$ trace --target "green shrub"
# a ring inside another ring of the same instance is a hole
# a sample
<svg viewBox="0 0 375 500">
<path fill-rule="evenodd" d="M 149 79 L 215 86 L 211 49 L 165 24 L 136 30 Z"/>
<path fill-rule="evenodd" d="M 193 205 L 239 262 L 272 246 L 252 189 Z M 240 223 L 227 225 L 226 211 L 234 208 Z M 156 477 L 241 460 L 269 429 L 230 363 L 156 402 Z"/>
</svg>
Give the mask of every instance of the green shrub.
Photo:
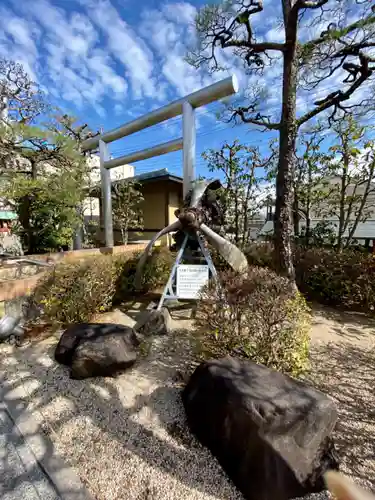
<svg viewBox="0 0 375 500">
<path fill-rule="evenodd" d="M 352 310 L 373 314 L 375 310 L 375 255 L 351 249 L 338 252 L 330 248 L 305 248 L 297 245 L 294 250 L 294 262 L 296 274 L 296 282 L 300 290 L 308 299 L 329 305 L 342 307 Z M 273 246 L 268 243 L 250 245 L 245 251 L 250 265 L 255 265 L 273 268 Z"/>
<path fill-rule="evenodd" d="M 273 268 L 273 261 L 274 263 L 273 254 L 273 244 L 269 242 L 262 243 L 254 243 L 247 246 L 244 250 L 244 252 L 250 265 L 253 266 L 268 267 Z"/>
<path fill-rule="evenodd" d="M 88 258 L 80 262 L 67 262 L 59 264 L 51 271 L 35 290 L 31 299 L 31 303 L 42 307 L 44 320 L 50 323 L 68 324 L 75 322 L 88 322 L 95 314 L 109 310 L 114 303 L 118 303 L 125 299 L 129 294 L 134 294 L 134 279 L 136 266 L 139 258 L 139 253 L 130 257 L 125 255 L 106 255 Z M 143 276 L 143 291 L 148 291 L 166 283 L 173 260 L 173 255 L 166 249 L 157 249 L 146 264 Z"/>
<path fill-rule="evenodd" d="M 198 303 L 196 322 L 196 332 L 200 354 L 204 357 L 218 357 L 229 355 L 244 357 L 294 376 L 302 374 L 308 367 L 308 357 L 310 314 L 304 298 L 298 293 L 288 280 L 277 275 L 269 269 L 251 266 L 247 275 L 237 275 L 232 272 L 225 273 L 220 279 L 221 286 L 212 281 L 202 292 L 201 298 Z"/>
<path fill-rule="evenodd" d="M 146 292 L 157 288 L 166 284 L 176 256 L 165 247 L 156 248 L 148 259 L 144 268 L 142 278 L 142 292 Z M 119 301 L 122 297 L 135 292 L 134 281 L 136 269 L 140 254 L 140 253 L 134 255 L 134 257 L 121 264 L 116 284 L 116 293 L 115 302 Z"/>
<path fill-rule="evenodd" d="M 161 247 L 154 250 L 152 254 L 149 258 L 144 269 L 143 278 L 144 290 L 152 290 L 162 286 L 165 286 L 169 277 L 175 258 L 175 254 L 169 251 L 169 249 L 165 247 Z"/>
<path fill-rule="evenodd" d="M 106 311 L 111 307 L 116 285 L 117 274 L 121 268 L 119 262 L 125 258 L 115 256 L 102 256 L 89 258 L 81 262 L 65 263 L 58 264 L 36 289 L 33 295 L 33 302 L 43 307 L 43 319 L 49 322 L 55 322 L 65 324 L 76 322 L 88 322 L 94 314 Z"/>
<path fill-rule="evenodd" d="M 297 248 L 295 254 L 296 281 L 300 289 L 309 299 L 314 300 L 330 305 L 343 307 L 352 310 L 374 313 L 375 303 L 375 255 L 352 250 L 348 250 L 338 253 L 333 250 L 313 248 L 305 250 Z"/>
</svg>

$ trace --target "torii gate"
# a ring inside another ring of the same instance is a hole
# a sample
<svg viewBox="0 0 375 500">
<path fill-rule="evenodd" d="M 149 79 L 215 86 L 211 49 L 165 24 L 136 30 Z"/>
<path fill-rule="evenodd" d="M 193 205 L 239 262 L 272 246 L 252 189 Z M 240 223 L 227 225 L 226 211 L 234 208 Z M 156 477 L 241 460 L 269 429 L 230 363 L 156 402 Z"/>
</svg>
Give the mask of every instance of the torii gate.
<svg viewBox="0 0 375 500">
<path fill-rule="evenodd" d="M 138 264 L 135 286 L 139 286 L 143 267 L 155 241 L 164 234 L 182 229 L 187 234 L 194 234 L 201 243 L 200 232 L 218 250 L 226 261 L 236 270 L 242 271 L 247 268 L 247 259 L 237 247 L 216 233 L 205 224 L 205 220 L 200 209 L 200 202 L 209 184 L 207 181 L 195 181 L 196 134 L 195 109 L 238 92 L 238 82 L 234 75 L 197 91 L 112 130 L 86 140 L 82 145 L 82 151 L 95 150 L 99 145 L 102 201 L 106 246 L 111 248 L 114 244 L 113 231 L 110 168 L 116 167 L 183 149 L 183 195 L 186 202 L 187 196 L 191 192 L 189 204 L 183 211 L 177 213 L 177 221 L 160 231 L 149 243 Z M 165 121 L 182 114 L 183 130 L 182 137 L 139 151 L 114 159 L 110 158 L 108 144 L 119 139 Z"/>
</svg>

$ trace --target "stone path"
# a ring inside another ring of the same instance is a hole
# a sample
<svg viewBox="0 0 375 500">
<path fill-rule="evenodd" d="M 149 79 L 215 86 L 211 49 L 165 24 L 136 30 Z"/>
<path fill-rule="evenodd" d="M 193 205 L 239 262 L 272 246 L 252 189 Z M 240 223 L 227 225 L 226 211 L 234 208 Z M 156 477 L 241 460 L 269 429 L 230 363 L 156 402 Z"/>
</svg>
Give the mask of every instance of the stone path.
<svg viewBox="0 0 375 500">
<path fill-rule="evenodd" d="M 0 498 L 3 500 L 37 500 L 41 499 L 46 500 L 57 500 L 60 498 L 56 490 L 45 473 L 40 467 L 35 457 L 16 427 L 13 422 L 9 414 L 5 408 L 0 408 L 0 415 Z"/>
<path fill-rule="evenodd" d="M 15 393 L 7 402 L 7 397 L 0 390 L 0 500 L 94 500 L 84 487 L 75 472 L 56 454 L 53 444 L 43 433 L 41 427 L 31 413 L 27 411 L 22 400 L 23 394 Z"/>
</svg>

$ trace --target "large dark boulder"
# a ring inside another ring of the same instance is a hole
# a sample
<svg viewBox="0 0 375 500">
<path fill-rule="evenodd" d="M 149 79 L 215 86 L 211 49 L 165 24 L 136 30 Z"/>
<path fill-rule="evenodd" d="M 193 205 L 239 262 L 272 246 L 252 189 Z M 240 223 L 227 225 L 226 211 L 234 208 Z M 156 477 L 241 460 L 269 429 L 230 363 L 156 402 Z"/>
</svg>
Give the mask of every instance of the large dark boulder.
<svg viewBox="0 0 375 500">
<path fill-rule="evenodd" d="M 122 325 L 102 323 L 81 323 L 70 326 L 62 335 L 55 351 L 55 358 L 58 362 L 71 367 L 71 378 L 84 378 L 98 376 L 111 376 L 132 366 L 136 360 L 137 356 L 138 339 L 133 329 Z"/>
<path fill-rule="evenodd" d="M 227 358 L 202 363 L 194 372 L 183 392 L 183 401 L 189 426 L 201 443 L 209 448 L 247 500 L 283 500 L 299 497 L 325 489 L 322 474 L 328 469 L 338 469 L 338 462 L 330 435 L 336 423 L 337 413 L 334 403 L 322 393 L 285 375 L 249 361 Z"/>
<path fill-rule="evenodd" d="M 132 330 L 125 334 L 121 332 L 116 332 L 102 337 L 81 341 L 74 353 L 71 368 L 71 377 L 75 379 L 80 379 L 98 376 L 112 376 L 131 367 L 135 362 L 137 358 L 137 350 L 138 342 L 137 338 Z"/>
</svg>

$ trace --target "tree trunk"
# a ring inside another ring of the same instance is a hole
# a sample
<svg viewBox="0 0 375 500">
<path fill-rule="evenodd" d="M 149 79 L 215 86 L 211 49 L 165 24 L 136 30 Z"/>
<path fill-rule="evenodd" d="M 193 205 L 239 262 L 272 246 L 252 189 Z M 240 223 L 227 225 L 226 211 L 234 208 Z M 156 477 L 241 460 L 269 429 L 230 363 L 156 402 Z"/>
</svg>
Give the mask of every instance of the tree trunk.
<svg viewBox="0 0 375 500">
<path fill-rule="evenodd" d="M 239 241 L 239 232 L 240 234 L 239 227 L 239 219 L 238 200 L 238 195 L 236 192 L 235 197 L 235 209 L 234 213 L 235 217 L 235 244 L 238 245 Z"/>
<path fill-rule="evenodd" d="M 310 200 L 309 198 L 307 199 L 305 215 L 306 219 L 305 230 L 305 243 L 306 247 L 308 247 L 310 242 L 311 224 L 311 220 L 310 216 L 311 208 Z"/>
<path fill-rule="evenodd" d="M 305 211 L 306 222 L 305 229 L 305 243 L 306 247 L 308 247 L 310 242 L 311 222 L 311 211 L 312 189 L 312 166 L 310 162 L 309 161 L 308 166 L 307 191 Z"/>
<path fill-rule="evenodd" d="M 37 254 L 37 238 L 35 234 L 34 230 L 30 222 L 31 218 L 32 206 L 32 200 L 31 195 L 27 195 L 22 198 L 21 204 L 20 202 L 19 220 L 23 229 L 24 237 L 24 243 L 27 249 L 27 254 Z M 30 158 L 31 170 L 31 176 L 32 180 L 36 180 L 38 176 L 37 166 L 37 162 L 34 158 Z"/>
<path fill-rule="evenodd" d="M 296 94 L 297 72 L 296 43 L 298 10 L 288 7 L 289 1 L 284 1 L 284 14 L 286 29 L 286 49 L 284 53 L 283 70 L 282 113 L 279 134 L 279 156 L 276 183 L 276 204 L 274 230 L 275 240 L 275 257 L 279 272 L 294 281 L 295 277 L 291 242 L 292 228 L 291 212 L 293 196 L 293 174 L 294 170 L 297 127 L 296 122 Z"/>
<path fill-rule="evenodd" d="M 251 180 L 249 180 L 246 190 L 244 205 L 242 209 L 244 213 L 243 219 L 243 232 L 242 241 L 243 249 L 249 242 L 250 238 L 249 215 L 248 210 L 249 212 L 249 205 L 251 194 L 251 190 L 253 186 L 254 172 L 255 167 L 253 163 L 251 171 Z"/>
<path fill-rule="evenodd" d="M 338 232 L 337 251 L 340 252 L 343 247 L 343 239 L 345 227 L 345 204 L 347 184 L 348 166 L 349 168 L 348 161 L 348 157 L 345 153 L 343 160 L 343 166 L 341 180 L 340 192 L 339 213 L 339 225 Z"/>
<path fill-rule="evenodd" d="M 31 178 L 34 180 L 36 180 L 38 175 L 37 166 L 37 161 L 33 160 L 35 159 L 30 159 L 31 165 Z"/>
<path fill-rule="evenodd" d="M 127 245 L 128 241 L 128 228 L 127 226 L 125 227 L 122 226 L 120 230 L 121 230 L 121 235 L 122 243 L 123 245 Z"/>
<path fill-rule="evenodd" d="M 30 196 L 24 196 L 20 201 L 18 208 L 18 218 L 23 230 L 23 243 L 26 249 L 26 253 L 33 253 L 33 237 L 32 239 L 33 233 L 30 224 Z"/>
<path fill-rule="evenodd" d="M 294 188 L 293 207 L 293 216 L 294 236 L 295 238 L 299 236 L 299 224 L 300 220 L 299 213 L 299 200 L 298 193 L 296 188 Z"/>
</svg>

